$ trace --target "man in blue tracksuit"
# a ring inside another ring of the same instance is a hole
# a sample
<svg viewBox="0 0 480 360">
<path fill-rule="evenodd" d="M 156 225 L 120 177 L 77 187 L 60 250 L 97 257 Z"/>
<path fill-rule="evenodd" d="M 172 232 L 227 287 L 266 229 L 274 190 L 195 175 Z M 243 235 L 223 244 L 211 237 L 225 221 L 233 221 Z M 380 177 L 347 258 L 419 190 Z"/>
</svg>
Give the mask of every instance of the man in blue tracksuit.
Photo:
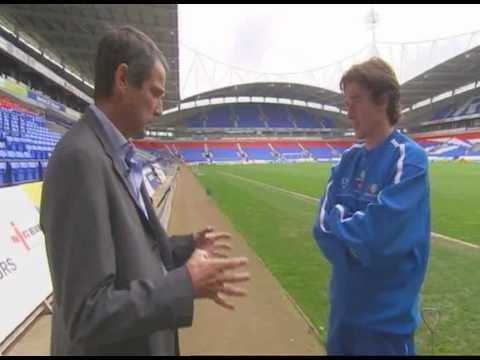
<svg viewBox="0 0 480 360">
<path fill-rule="evenodd" d="M 425 275 L 429 254 L 430 214 L 428 172 L 428 159 L 423 149 L 393 127 L 399 119 L 399 85 L 392 68 L 381 59 L 374 58 L 354 66 L 343 75 L 340 86 L 344 93 L 347 112 L 357 136 L 361 141 L 345 151 L 339 164 L 334 167 L 320 203 L 313 231 L 314 239 L 333 268 L 329 291 L 330 311 L 327 344 L 327 354 L 332 355 L 415 355 L 414 333 L 420 321 L 418 308 L 419 294 Z"/>
</svg>

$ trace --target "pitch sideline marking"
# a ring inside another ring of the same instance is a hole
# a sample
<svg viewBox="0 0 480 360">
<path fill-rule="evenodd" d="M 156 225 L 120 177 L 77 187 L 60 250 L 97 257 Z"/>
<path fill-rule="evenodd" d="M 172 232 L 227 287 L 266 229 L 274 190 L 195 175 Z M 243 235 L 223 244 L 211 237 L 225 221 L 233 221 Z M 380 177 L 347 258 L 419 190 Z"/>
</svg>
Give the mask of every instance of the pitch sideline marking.
<svg viewBox="0 0 480 360">
<path fill-rule="evenodd" d="M 317 203 L 319 199 L 310 196 L 295 192 L 284 189 L 273 185 L 268 184 L 255 180 L 250 179 L 237 175 L 226 172 L 219 171 L 219 173 L 240 179 L 249 182 L 262 186 L 293 195 Z M 460 244 L 464 246 L 471 247 L 471 248 L 480 249 L 480 246 L 473 244 L 457 239 L 440 234 L 432 232 L 431 234 L 436 237 L 438 237 L 442 239 Z"/>
</svg>

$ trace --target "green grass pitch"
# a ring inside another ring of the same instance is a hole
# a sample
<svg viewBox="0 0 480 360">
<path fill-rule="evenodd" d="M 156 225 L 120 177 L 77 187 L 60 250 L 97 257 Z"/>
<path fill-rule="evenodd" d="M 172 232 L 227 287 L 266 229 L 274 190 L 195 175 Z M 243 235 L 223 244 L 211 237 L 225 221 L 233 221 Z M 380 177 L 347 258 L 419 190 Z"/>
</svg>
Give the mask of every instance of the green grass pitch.
<svg viewBox="0 0 480 360">
<path fill-rule="evenodd" d="M 299 164 L 276 164 L 197 166 L 192 168 L 199 180 L 220 208 L 244 237 L 273 274 L 319 330 L 325 340 L 328 311 L 327 291 L 330 268 L 311 236 L 311 229 L 317 210 L 317 200 L 322 194 L 330 172 L 330 164 L 303 163 Z M 437 322 L 432 316 L 424 316 L 430 323 L 434 323 L 434 354 L 480 354 L 480 301 L 480 273 L 477 268 L 480 263 L 480 251 L 458 244 L 433 237 L 428 271 L 421 295 L 421 309 L 435 308 L 439 317 Z M 480 245 L 480 192 L 477 185 L 480 174 L 480 164 L 464 163 L 438 163 L 430 164 L 431 203 L 432 209 L 432 231 L 468 242 Z M 416 335 L 417 354 L 430 354 L 432 337 L 426 326 L 422 324 Z"/>
</svg>

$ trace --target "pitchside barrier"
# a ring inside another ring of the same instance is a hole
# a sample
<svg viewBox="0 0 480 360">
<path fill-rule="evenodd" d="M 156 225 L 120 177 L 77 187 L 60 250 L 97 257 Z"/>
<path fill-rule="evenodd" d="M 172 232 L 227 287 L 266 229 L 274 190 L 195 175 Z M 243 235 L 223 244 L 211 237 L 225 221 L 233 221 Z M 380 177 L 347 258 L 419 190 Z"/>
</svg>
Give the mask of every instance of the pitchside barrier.
<svg viewBox="0 0 480 360">
<path fill-rule="evenodd" d="M 177 168 L 173 174 L 170 177 L 166 178 L 164 182 L 159 186 L 153 198 L 153 204 L 156 211 L 157 216 L 164 229 L 168 229 L 168 225 L 175 191 L 176 183 L 176 178 L 178 169 Z"/>
<path fill-rule="evenodd" d="M 0 309 L 0 343 L 3 343 L 8 336 L 40 305 L 48 298 L 52 291 L 52 287 L 45 250 L 44 236 L 39 227 L 39 213 L 41 189 L 42 183 L 32 183 L 0 189 L 0 291 L 2 297 L 2 305 Z"/>
<path fill-rule="evenodd" d="M 3 354 L 40 314 L 51 310 L 50 303 L 52 291 L 52 287 L 46 253 L 44 237 L 39 225 L 39 214 L 42 184 L 38 182 L 9 187 L 0 188 L 0 293 L 1 297 L 0 318 L 0 354 Z M 159 199 L 154 204 L 162 224 L 166 227 L 168 223 L 173 192 L 175 175 L 166 178 L 163 172 L 160 177 L 155 176 L 151 169 L 147 169 L 144 173 L 145 184 L 151 196 Z"/>
</svg>

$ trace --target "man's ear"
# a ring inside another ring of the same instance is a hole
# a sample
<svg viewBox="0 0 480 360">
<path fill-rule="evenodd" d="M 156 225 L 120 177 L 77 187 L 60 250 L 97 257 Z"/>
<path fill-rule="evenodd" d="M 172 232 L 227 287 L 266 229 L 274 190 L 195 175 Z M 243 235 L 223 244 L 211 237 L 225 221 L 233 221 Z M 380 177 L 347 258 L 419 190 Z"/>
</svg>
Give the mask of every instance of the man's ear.
<svg viewBox="0 0 480 360">
<path fill-rule="evenodd" d="M 388 93 L 386 94 L 384 94 L 378 97 L 375 102 L 376 104 L 377 105 L 385 109 L 385 111 L 388 107 L 389 95 Z"/>
<path fill-rule="evenodd" d="M 127 88 L 128 84 L 128 65 L 124 63 L 120 63 L 117 67 L 114 74 L 114 79 L 113 83 L 114 87 L 114 93 L 124 94 Z"/>
</svg>

